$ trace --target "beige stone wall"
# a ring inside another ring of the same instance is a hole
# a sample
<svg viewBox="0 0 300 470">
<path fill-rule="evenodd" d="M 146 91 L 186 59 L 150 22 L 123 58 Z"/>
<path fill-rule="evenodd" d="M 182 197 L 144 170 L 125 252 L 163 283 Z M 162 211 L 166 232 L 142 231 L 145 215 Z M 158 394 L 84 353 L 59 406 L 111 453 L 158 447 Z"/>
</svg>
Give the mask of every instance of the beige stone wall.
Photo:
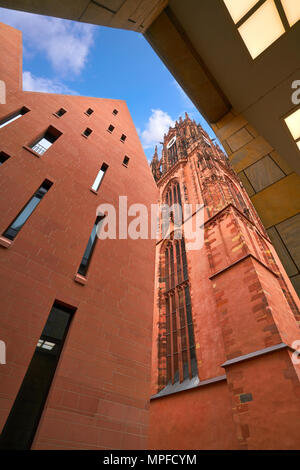
<svg viewBox="0 0 300 470">
<path fill-rule="evenodd" d="M 299 246 L 300 232 L 300 199 L 299 195 L 300 177 L 289 166 L 284 157 L 278 154 L 270 145 L 248 122 L 243 115 L 232 110 L 212 126 L 216 134 L 226 151 L 233 166 L 249 195 L 261 219 L 296 290 L 300 295 L 300 250 Z"/>
</svg>

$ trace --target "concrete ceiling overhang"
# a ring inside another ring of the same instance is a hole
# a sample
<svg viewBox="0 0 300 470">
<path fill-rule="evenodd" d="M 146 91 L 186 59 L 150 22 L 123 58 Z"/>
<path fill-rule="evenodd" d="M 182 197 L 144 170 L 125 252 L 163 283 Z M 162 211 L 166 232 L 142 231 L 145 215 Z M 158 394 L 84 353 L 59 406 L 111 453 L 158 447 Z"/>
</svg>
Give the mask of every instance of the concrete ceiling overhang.
<svg viewBox="0 0 300 470">
<path fill-rule="evenodd" d="M 125 29 L 143 33 L 146 29 L 167 4 L 168 0 L 1 0 L 0 5 L 1 7 L 25 11 L 33 13 L 73 20 L 99 25 Z"/>
<path fill-rule="evenodd" d="M 253 61 L 233 22 L 222 0 L 168 0 L 0 0 L 0 6 L 102 25 L 143 32 L 150 43 L 199 110 L 210 123 L 214 123 L 223 117 L 231 107 L 243 114 L 248 121 L 295 170 L 300 173 L 300 163 L 299 152 L 283 120 L 285 116 L 295 108 L 291 98 L 293 80 L 300 80 L 300 22 L 297 23 Z"/>
<path fill-rule="evenodd" d="M 231 106 L 229 102 L 199 54 L 191 42 L 188 36 L 171 10 L 168 6 L 154 21 L 145 33 L 145 37 L 157 53 L 181 86 L 189 96 L 195 105 L 209 122 L 214 122 L 218 120 L 222 117 L 230 110 Z"/>
<path fill-rule="evenodd" d="M 186 2 L 179 0 L 170 0 L 168 6 L 170 11 L 169 18 L 175 17 L 175 25 L 179 22 L 181 28 L 207 71 L 207 77 L 213 77 L 210 84 L 215 87 L 216 92 L 221 92 L 236 111 L 243 114 L 249 122 L 288 162 L 290 166 L 300 173 L 300 154 L 284 122 L 283 118 L 296 107 L 292 100 L 292 84 L 294 80 L 300 80 L 300 22 L 297 23 L 253 61 L 231 18 L 222 0 L 190 0 Z M 192 77 L 184 87 L 185 91 L 191 97 L 198 108 L 211 123 L 215 122 L 206 106 L 212 109 L 216 106 L 213 100 L 209 103 L 203 96 L 197 101 L 193 98 L 194 86 Z M 164 54 L 166 32 L 161 31 L 161 41 L 157 32 L 155 49 L 160 54 Z M 146 37 L 150 37 L 160 18 L 159 16 L 146 32 Z M 171 63 L 170 68 L 180 83 L 182 75 L 178 66 L 173 72 Z M 167 65 L 172 54 L 163 59 Z M 191 76 L 196 77 L 196 71 L 190 71 Z M 160 16 L 165 14 L 166 9 Z M 186 77 L 189 72 L 185 71 Z M 173 54 L 177 54 L 176 49 Z"/>
</svg>

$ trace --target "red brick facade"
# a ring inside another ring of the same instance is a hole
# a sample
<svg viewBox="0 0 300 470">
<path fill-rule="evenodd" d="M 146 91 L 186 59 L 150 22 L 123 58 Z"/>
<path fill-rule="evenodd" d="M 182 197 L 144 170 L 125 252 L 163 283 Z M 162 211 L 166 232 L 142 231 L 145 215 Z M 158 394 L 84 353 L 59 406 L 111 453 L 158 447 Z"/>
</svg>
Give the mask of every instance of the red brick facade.
<svg viewBox="0 0 300 470">
<path fill-rule="evenodd" d="M 161 161 L 156 151 L 151 166 L 160 191 L 160 203 L 168 202 L 175 186 L 179 185 L 182 203 L 204 204 L 204 246 L 199 250 L 186 250 L 187 273 L 182 275 L 182 262 L 174 254 L 176 228 L 171 234 L 171 240 L 161 238 L 157 243 L 154 320 L 151 416 L 150 427 L 150 449 L 299 449 L 300 397 L 300 366 L 292 362 L 293 342 L 299 339 L 299 300 L 244 189 L 219 148 L 215 146 L 205 131 L 186 115 L 185 120 L 180 119 L 165 137 Z M 184 325 L 184 316 L 190 310 L 192 315 L 193 335 Z M 180 302 L 181 293 L 188 285 L 191 301 Z M 197 369 L 192 370 L 191 344 L 195 346 Z"/>
<path fill-rule="evenodd" d="M 24 106 L 30 110 L 19 119 L 0 129 L 0 150 L 10 157 L 0 167 L 0 233 L 1 235 L 45 179 L 51 180 L 53 185 L 10 246 L 0 246 L 0 340 L 5 341 L 7 356 L 5 365 L 0 364 L 0 430 L 4 426 L 21 384 L 54 301 L 59 301 L 76 308 L 33 444 L 32 449 L 138 449 L 147 447 L 153 300 L 154 240 L 98 240 L 89 268 L 85 285 L 78 284 L 74 279 L 95 220 L 97 205 L 108 202 L 118 208 L 118 196 L 128 196 L 128 205 L 138 202 L 150 207 L 157 197 L 157 189 L 125 101 L 29 92 L 23 92 L 21 88 L 21 33 L 8 26 L 0 24 L 0 79 L 5 81 L 7 90 L 6 105 L 0 105 L 0 120 Z M 48 151 L 41 157 L 25 148 L 50 126 L 63 133 Z M 97 194 L 90 190 L 103 161 L 109 167 Z M 93 131 L 87 139 L 81 134 L 89 127 Z M 62 107 L 67 112 L 59 118 L 54 114 Z M 130 159 L 127 167 L 122 164 L 126 154 Z M 85 113 L 88 108 L 94 109 L 90 117 Z M 112 133 L 107 131 L 109 125 L 115 126 Z M 126 135 L 125 143 L 120 141 L 122 133 Z"/>
</svg>

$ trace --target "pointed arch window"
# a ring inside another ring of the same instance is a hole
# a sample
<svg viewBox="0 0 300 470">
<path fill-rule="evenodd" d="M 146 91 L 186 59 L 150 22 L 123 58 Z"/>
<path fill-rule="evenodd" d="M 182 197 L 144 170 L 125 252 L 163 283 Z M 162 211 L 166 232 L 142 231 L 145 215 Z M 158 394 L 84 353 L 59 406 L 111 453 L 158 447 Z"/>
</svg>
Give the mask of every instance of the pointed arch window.
<svg viewBox="0 0 300 470">
<path fill-rule="evenodd" d="M 173 165 L 175 164 L 178 159 L 177 147 L 176 140 L 173 145 L 168 149 L 168 159 L 170 164 Z"/>
<path fill-rule="evenodd" d="M 170 209 L 175 203 L 176 207 L 174 217 L 175 220 L 179 225 L 182 221 L 182 203 L 181 196 L 180 185 L 178 181 L 176 181 L 171 183 L 166 193 L 165 198 L 165 202 L 169 207 Z"/>
</svg>

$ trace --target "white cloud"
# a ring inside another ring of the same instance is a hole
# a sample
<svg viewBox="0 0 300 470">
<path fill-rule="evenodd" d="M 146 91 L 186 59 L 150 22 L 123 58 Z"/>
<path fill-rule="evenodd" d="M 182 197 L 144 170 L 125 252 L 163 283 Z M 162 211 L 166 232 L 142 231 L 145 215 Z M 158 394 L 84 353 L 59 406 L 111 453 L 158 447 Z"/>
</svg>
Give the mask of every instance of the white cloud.
<svg viewBox="0 0 300 470">
<path fill-rule="evenodd" d="M 174 126 L 175 123 L 169 115 L 168 113 L 163 111 L 159 109 L 151 109 L 152 113 L 146 125 L 146 127 L 141 133 L 142 143 L 145 149 L 153 147 L 161 141 L 163 140 L 163 135 L 168 132 L 170 126 Z"/>
<path fill-rule="evenodd" d="M 37 77 L 33 75 L 28 71 L 23 71 L 23 91 L 31 91 L 48 93 L 65 94 L 78 94 L 76 91 L 72 90 L 68 87 L 58 80 L 53 79 L 49 79 L 41 77 Z"/>
<path fill-rule="evenodd" d="M 23 34 L 23 39 L 25 43 L 25 49 L 30 55 L 39 52 L 45 55 L 57 73 L 61 75 L 74 74 L 79 74 L 86 64 L 89 51 L 93 43 L 93 37 L 96 26 L 55 18 L 54 18 L 0 8 L 0 21 L 21 30 Z"/>
</svg>

